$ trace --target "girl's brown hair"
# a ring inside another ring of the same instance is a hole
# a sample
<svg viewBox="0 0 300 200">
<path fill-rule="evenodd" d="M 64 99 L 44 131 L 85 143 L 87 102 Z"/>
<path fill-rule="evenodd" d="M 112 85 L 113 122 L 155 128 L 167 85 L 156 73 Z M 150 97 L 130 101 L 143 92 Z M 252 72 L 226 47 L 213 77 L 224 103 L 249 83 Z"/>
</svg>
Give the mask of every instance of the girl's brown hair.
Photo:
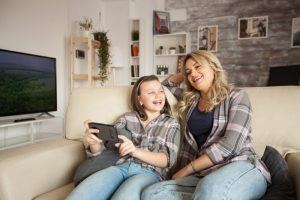
<svg viewBox="0 0 300 200">
<path fill-rule="evenodd" d="M 158 77 L 157 77 L 154 75 L 150 75 L 148 76 L 144 76 L 138 79 L 134 85 L 132 90 L 131 97 L 131 104 L 134 111 L 138 112 L 138 113 L 143 121 L 146 121 L 148 118 L 143 106 L 140 104 L 138 96 L 139 98 L 140 94 L 140 88 L 142 84 L 143 83 L 149 81 L 159 81 Z M 165 99 L 165 103 L 164 107 L 161 111 L 161 113 L 164 113 L 170 115 L 172 114 L 170 105 L 166 97 Z"/>
</svg>

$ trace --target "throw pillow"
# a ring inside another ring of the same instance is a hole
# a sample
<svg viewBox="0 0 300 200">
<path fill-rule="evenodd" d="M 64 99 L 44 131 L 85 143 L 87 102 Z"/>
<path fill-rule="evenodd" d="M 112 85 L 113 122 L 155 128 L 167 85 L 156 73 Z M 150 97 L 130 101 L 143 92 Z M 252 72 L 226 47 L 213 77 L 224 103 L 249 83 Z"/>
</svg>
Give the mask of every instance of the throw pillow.
<svg viewBox="0 0 300 200">
<path fill-rule="evenodd" d="M 118 151 L 110 150 L 104 150 L 102 153 L 96 156 L 92 157 L 80 164 L 78 168 L 76 169 L 75 174 L 73 179 L 75 187 L 86 178 L 90 175 L 98 171 L 114 165 L 118 161 L 119 157 L 119 155 Z"/>
<path fill-rule="evenodd" d="M 291 179 L 290 178 L 288 172 L 288 168 L 287 164 L 284 159 L 278 151 L 274 148 L 270 146 L 267 146 L 263 155 L 262 160 L 266 165 L 269 170 L 271 177 L 272 184 L 268 186 L 266 193 L 261 200 L 294 200 L 296 199 L 294 190 Z"/>
</svg>

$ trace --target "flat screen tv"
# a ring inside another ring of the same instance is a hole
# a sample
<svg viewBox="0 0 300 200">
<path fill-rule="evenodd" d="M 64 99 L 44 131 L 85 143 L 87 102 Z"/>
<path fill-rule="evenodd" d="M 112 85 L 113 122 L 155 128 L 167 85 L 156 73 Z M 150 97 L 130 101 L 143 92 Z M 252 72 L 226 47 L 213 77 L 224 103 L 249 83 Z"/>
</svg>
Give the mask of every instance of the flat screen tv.
<svg viewBox="0 0 300 200">
<path fill-rule="evenodd" d="M 57 110 L 57 99 L 56 76 L 56 58 L 49 57 L 0 49 L 0 117 L 25 114 L 42 113 L 46 113 Z"/>
</svg>

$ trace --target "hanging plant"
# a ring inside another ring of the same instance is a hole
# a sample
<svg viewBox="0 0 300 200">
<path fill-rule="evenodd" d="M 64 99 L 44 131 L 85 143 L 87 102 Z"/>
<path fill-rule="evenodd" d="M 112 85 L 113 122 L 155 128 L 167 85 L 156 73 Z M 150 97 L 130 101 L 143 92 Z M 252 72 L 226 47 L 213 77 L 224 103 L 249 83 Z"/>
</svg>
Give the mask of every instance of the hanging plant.
<svg viewBox="0 0 300 200">
<path fill-rule="evenodd" d="M 98 51 L 99 61 L 99 70 L 100 68 L 99 75 L 101 79 L 102 80 L 107 80 L 108 78 L 108 67 L 110 63 L 110 52 L 109 54 L 110 41 L 107 36 L 107 32 L 95 32 L 94 35 L 95 40 L 99 41 L 100 43 L 100 47 Z"/>
</svg>

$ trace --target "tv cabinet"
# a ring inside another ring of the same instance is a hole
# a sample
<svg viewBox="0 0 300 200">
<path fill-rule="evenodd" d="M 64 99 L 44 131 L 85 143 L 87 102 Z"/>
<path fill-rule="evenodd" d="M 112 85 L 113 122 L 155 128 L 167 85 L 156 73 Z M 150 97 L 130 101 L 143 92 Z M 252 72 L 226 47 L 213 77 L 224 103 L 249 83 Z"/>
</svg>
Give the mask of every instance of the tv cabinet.
<svg viewBox="0 0 300 200">
<path fill-rule="evenodd" d="M 63 131 L 64 121 L 62 117 L 48 117 L 43 116 L 41 117 L 35 117 L 35 120 L 23 121 L 18 122 L 14 122 L 14 119 L 0 120 L 0 150 L 6 149 L 18 146 L 32 143 L 44 140 L 57 138 L 58 137 L 63 137 Z"/>
</svg>

